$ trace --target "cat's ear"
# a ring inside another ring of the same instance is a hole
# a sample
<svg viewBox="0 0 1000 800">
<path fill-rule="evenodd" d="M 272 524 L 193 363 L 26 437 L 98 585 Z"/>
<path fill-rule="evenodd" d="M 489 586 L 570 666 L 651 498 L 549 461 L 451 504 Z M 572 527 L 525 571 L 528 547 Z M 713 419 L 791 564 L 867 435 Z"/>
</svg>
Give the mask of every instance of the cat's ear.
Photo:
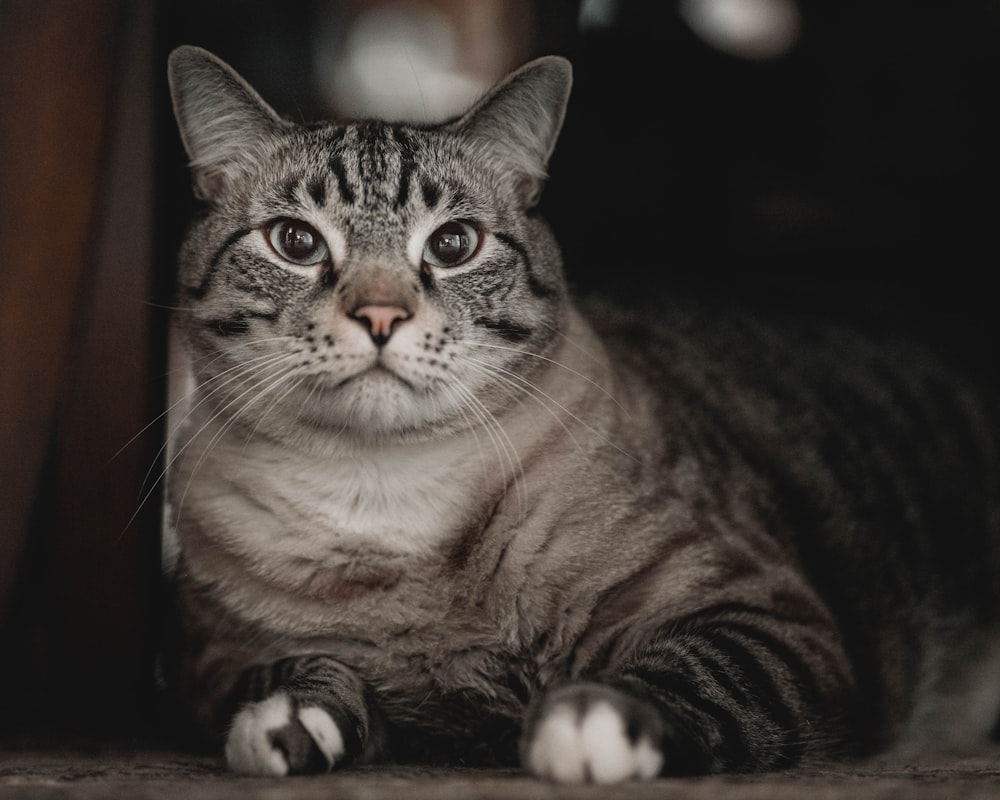
<svg viewBox="0 0 1000 800">
<path fill-rule="evenodd" d="M 572 82 L 572 71 L 569 61 L 557 56 L 545 56 L 528 63 L 512 73 L 481 99 L 453 125 L 464 132 L 477 151 L 477 156 L 492 162 L 503 173 L 511 176 L 514 188 L 527 208 L 537 204 L 547 175 L 547 166 L 563 122 Z"/>
<path fill-rule="evenodd" d="M 244 79 L 225 63 L 208 51 L 192 46 L 180 46 L 169 55 L 168 76 L 174 112 L 191 169 L 195 194 L 201 199 L 212 201 L 220 198 L 233 178 L 241 172 L 241 165 L 270 134 L 287 125 Z"/>
</svg>

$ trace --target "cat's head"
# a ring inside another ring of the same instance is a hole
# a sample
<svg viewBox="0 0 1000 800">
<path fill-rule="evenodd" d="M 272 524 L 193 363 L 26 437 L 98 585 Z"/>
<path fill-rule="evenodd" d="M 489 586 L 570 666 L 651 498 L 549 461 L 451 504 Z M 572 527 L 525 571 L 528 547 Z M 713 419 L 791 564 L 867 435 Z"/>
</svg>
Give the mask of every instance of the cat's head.
<svg viewBox="0 0 1000 800">
<path fill-rule="evenodd" d="M 432 126 L 366 121 L 301 125 L 280 118 L 240 76 L 208 51 L 183 46 L 170 54 L 169 75 L 175 113 L 190 161 L 195 192 L 206 204 L 181 248 L 177 321 L 186 334 L 202 401 L 251 426 L 309 425 L 368 437 L 390 438 L 482 423 L 483 417 L 526 395 L 531 375 L 553 344 L 564 311 L 566 291 L 558 249 L 535 209 L 567 103 L 571 79 L 569 63 L 555 56 L 536 60 L 515 71 L 459 118 Z"/>
</svg>

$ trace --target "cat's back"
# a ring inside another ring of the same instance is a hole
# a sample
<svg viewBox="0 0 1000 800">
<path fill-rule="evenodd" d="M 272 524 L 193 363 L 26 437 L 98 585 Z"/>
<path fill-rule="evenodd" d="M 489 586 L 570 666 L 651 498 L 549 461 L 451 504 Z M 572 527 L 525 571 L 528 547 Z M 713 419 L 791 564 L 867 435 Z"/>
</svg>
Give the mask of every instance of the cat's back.
<svg viewBox="0 0 1000 800">
<path fill-rule="evenodd" d="M 593 296 L 581 303 L 624 372 L 640 376 L 658 401 L 667 455 L 697 453 L 707 476 L 718 475 L 716 492 L 735 491 L 724 484 L 740 469 L 766 477 L 790 540 L 803 548 L 818 530 L 838 531 L 855 548 L 865 544 L 849 531 L 872 530 L 875 548 L 910 539 L 914 555 L 949 551 L 947 561 L 967 569 L 970 552 L 956 552 L 975 535 L 983 556 L 1000 544 L 1000 383 L 986 366 L 972 370 L 912 337 L 826 315 L 803 313 L 720 300 L 653 292 L 641 300 Z"/>
</svg>

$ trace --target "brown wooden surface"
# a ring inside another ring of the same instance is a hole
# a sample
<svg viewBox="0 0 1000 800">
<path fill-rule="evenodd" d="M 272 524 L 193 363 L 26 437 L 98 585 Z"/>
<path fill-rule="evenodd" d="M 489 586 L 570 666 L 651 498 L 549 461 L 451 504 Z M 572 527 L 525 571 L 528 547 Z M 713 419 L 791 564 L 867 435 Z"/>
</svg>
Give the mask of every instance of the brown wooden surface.
<svg viewBox="0 0 1000 800">
<path fill-rule="evenodd" d="M 1000 797 L 1000 753 L 989 751 L 925 763 L 863 764 L 759 776 L 720 776 L 660 780 L 612 786 L 561 786 L 537 780 L 515 770 L 429 769 L 402 766 L 359 769 L 319 776 L 288 778 L 249 778 L 227 774 L 218 759 L 198 757 L 162 750 L 118 750 L 102 752 L 0 752 L 0 798 L 60 798 L 76 800 L 116 798 L 245 800 L 252 798 L 311 800 L 477 800 L 589 800 L 599 798 L 627 800 L 809 800 L 901 798 L 907 800 L 949 800 Z"/>
</svg>

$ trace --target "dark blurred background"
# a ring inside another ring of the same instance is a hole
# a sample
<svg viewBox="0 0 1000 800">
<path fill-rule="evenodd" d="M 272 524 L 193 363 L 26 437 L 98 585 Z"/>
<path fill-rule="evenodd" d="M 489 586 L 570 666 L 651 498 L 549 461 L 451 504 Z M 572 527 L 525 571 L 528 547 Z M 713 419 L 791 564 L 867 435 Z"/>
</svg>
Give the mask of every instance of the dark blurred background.
<svg viewBox="0 0 1000 800">
<path fill-rule="evenodd" d="M 583 0 L 364 1 L 180 0 L 138 3 L 121 0 L 5 0 L 0 6 L 0 650 L 0 733 L 10 737 L 145 734 L 156 702 L 151 678 L 158 609 L 158 458 L 167 385 L 166 320 L 174 255 L 193 203 L 165 83 L 165 56 L 179 43 L 204 45 L 237 68 L 279 111 L 298 119 L 374 113 L 419 119 L 452 115 L 503 73 L 537 54 L 562 53 L 575 64 L 575 89 L 542 207 L 563 242 L 569 278 L 581 290 L 604 286 L 702 293 L 773 308 L 844 316 L 863 325 L 924 339 L 953 360 L 995 375 L 1000 340 L 995 297 L 1000 132 L 994 111 L 1000 78 L 1000 0 Z"/>
</svg>

